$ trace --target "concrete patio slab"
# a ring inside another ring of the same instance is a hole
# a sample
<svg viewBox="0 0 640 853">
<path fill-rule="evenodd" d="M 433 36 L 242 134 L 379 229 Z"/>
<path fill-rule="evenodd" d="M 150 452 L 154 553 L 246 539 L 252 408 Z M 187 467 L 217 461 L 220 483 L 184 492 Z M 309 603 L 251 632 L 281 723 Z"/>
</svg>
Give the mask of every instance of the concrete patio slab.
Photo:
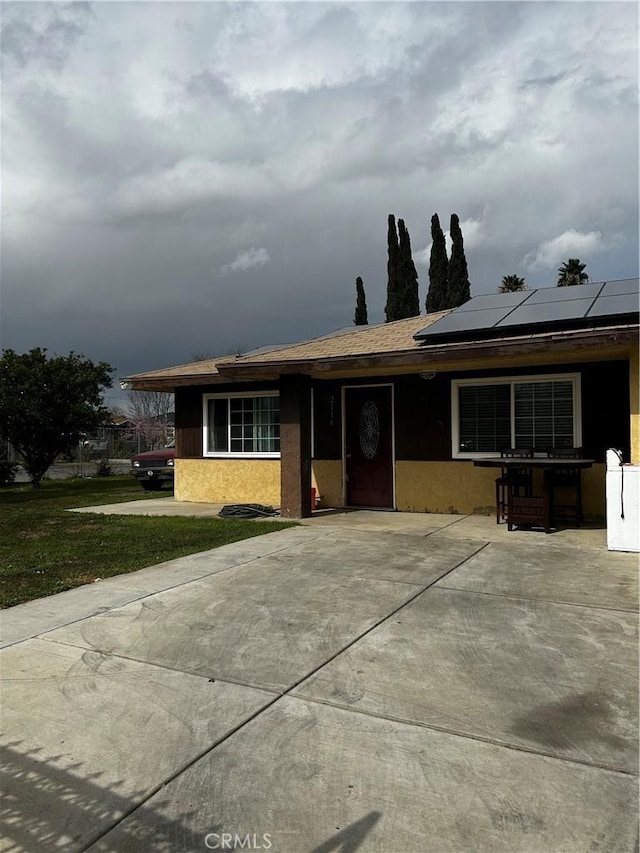
<svg viewBox="0 0 640 853">
<path fill-rule="evenodd" d="M 232 569 L 46 634 L 47 638 L 211 677 L 220 678 L 277 691 L 286 690 L 418 592 L 420 587 L 361 578 L 329 579 L 316 572 L 283 565 L 266 557 L 258 563 Z"/>
<path fill-rule="evenodd" d="M 142 500 L 128 501 L 112 504 L 106 504 L 76 508 L 69 510 L 70 512 L 103 514 L 165 516 L 216 517 L 224 504 L 217 503 L 185 502 L 177 501 L 171 494 L 163 497 L 149 498 Z"/>
<path fill-rule="evenodd" d="M 495 516 L 401 512 L 389 511 L 330 509 L 317 510 L 310 518 L 298 519 L 301 525 L 319 528 L 334 528 L 367 530 L 373 532 L 425 535 L 435 534 L 494 542 L 529 543 L 533 542 L 537 545 L 563 544 L 607 550 L 607 535 L 604 523 L 586 523 L 580 528 L 562 527 L 548 535 L 537 529 L 516 529 L 509 532 L 506 524 L 495 524 Z M 215 519 L 224 504 L 177 501 L 172 495 L 166 497 L 124 502 L 116 504 L 82 507 L 68 511 L 104 514 L 206 517 Z M 256 519 L 257 524 L 280 519 Z"/>
<path fill-rule="evenodd" d="M 279 853 L 405 853 L 524 851 L 528 853 L 637 853 L 637 764 L 635 759 L 637 687 L 636 617 L 627 607 L 630 555 L 610 553 L 594 539 L 587 547 L 542 534 L 509 534 L 491 518 L 419 518 L 406 522 L 400 513 L 368 513 L 361 525 L 347 513 L 187 557 L 5 611 L 2 619 L 40 639 L 19 641 L 2 652 L 2 740 L 11 793 L 0 850 L 87 849 L 106 851 L 192 851 L 204 849 L 206 833 L 236 833 L 246 850 L 249 833 L 255 850 L 263 832 Z M 385 519 L 376 531 L 372 516 Z"/>
<path fill-rule="evenodd" d="M 638 611 L 638 555 L 621 553 L 612 559 L 609 553 L 597 550 L 556 545 L 543 548 L 533 542 L 521 543 L 492 543 L 474 555 L 452 575 L 438 582 L 437 586 L 525 598 L 544 599 L 596 607 Z"/>
<path fill-rule="evenodd" d="M 240 568 L 231 568 L 179 587 L 49 633 L 46 637 L 187 671 L 275 690 L 286 690 L 428 584 L 456 566 L 483 545 L 465 542 L 439 543 L 428 557 L 424 538 L 366 534 L 354 543 L 341 534 L 299 543 L 313 535 L 307 527 L 294 530 L 290 548 Z"/>
<path fill-rule="evenodd" d="M 77 621 L 115 608 L 157 592 L 171 588 L 275 553 L 296 544 L 311 541 L 327 535 L 324 531 L 314 531 L 301 527 L 271 533 L 206 551 L 185 556 L 134 572 L 102 580 L 4 610 L 0 622 L 0 648 Z"/>
<path fill-rule="evenodd" d="M 5 647 L 37 635 L 43 632 L 107 610 L 124 605 L 145 595 L 144 590 L 136 585 L 135 577 L 127 583 L 121 583 L 122 575 L 112 579 L 83 585 L 77 588 L 5 609 L 0 620 L 0 647 Z"/>
<path fill-rule="evenodd" d="M 89 849 L 94 853 L 134 853 L 152 848 L 157 853 L 205 849 L 205 836 L 209 845 L 220 844 L 223 833 L 267 845 L 275 853 L 329 853 L 333 851 L 366 851 L 370 853 L 460 853 L 464 851 L 490 851 L 494 853 L 537 853 L 584 851 L 631 851 L 635 842 L 635 780 L 629 776 L 498 747 L 489 744 L 284 697 L 155 795 L 149 802 Z M 186 847 L 185 841 L 196 839 L 201 846 Z"/>
<path fill-rule="evenodd" d="M 402 720 L 577 761 L 629 772 L 637 772 L 638 671 L 637 666 L 637 618 L 635 614 L 473 593 L 434 587 L 297 688 L 294 695 L 356 709 L 362 713 Z"/>
<path fill-rule="evenodd" d="M 465 515 L 454 515 L 430 513 L 390 512 L 367 510 L 325 510 L 314 513 L 312 517 L 299 520 L 306 526 L 319 527 L 329 526 L 375 532 L 389 532 L 405 534 L 427 535 L 441 529 L 445 529 L 459 521 L 464 519 Z"/>
<path fill-rule="evenodd" d="M 274 557 L 279 563 L 293 567 L 301 565 L 308 569 L 336 579 L 346 576 L 415 584 L 421 586 L 426 586 L 470 558 L 488 544 L 480 540 L 452 539 L 429 540 L 423 535 L 410 534 L 396 535 L 387 531 L 373 535 L 369 530 L 322 527 L 322 531 L 331 532 L 321 540 L 313 540 L 282 552 Z M 319 533 L 320 528 L 313 528 Z"/>
<path fill-rule="evenodd" d="M 68 646 L 36 639 L 4 651 L 2 661 L 2 730 L 3 824 L 0 843 L 1 850 L 62 849 L 66 851 L 83 850 L 92 840 L 101 836 L 176 773 L 273 700 L 272 694 L 232 684 L 228 684 Z"/>
<path fill-rule="evenodd" d="M 517 544 L 531 544 L 535 547 L 556 546 L 562 544 L 571 546 L 592 548 L 607 551 L 607 533 L 605 525 L 600 523 L 585 524 L 579 528 L 573 527 L 562 527 L 546 535 L 542 529 L 514 529 L 510 532 L 506 523 L 496 524 L 495 516 L 469 515 L 459 519 L 453 524 L 441 529 L 438 535 L 486 540 L 491 542 Z"/>
</svg>

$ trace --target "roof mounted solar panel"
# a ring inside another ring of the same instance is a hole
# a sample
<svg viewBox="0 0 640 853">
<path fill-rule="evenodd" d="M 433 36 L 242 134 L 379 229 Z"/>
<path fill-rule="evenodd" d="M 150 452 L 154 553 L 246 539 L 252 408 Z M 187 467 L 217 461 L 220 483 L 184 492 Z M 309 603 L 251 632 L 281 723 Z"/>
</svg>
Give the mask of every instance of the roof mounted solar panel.
<svg viewBox="0 0 640 853">
<path fill-rule="evenodd" d="M 590 309 L 587 315 L 589 317 L 601 317 L 638 314 L 640 310 L 640 295 L 637 293 L 631 293 L 599 297 Z"/>
<path fill-rule="evenodd" d="M 638 294 L 640 291 L 640 280 L 636 278 L 606 282 L 600 294 L 601 297 L 627 294 Z"/>
<path fill-rule="evenodd" d="M 587 312 L 592 305 L 594 300 L 590 298 L 566 301 L 531 304 L 528 302 L 517 308 L 502 320 L 496 324 L 499 329 L 507 326 L 527 326 L 533 324 L 553 324 L 568 320 L 578 320 L 584 318 Z"/>
<path fill-rule="evenodd" d="M 506 307 L 501 309 L 494 308 L 470 312 L 462 312 L 454 311 L 416 334 L 414 338 L 419 339 L 425 336 L 456 333 L 468 331 L 485 330 L 492 329 L 512 308 Z"/>
<path fill-rule="evenodd" d="M 517 291 L 515 292 L 490 294 L 474 297 L 462 305 L 455 309 L 456 313 L 481 310 L 493 308 L 514 307 L 520 304 L 531 296 L 532 291 Z"/>
<path fill-rule="evenodd" d="M 544 303 L 552 303 L 564 301 L 579 300 L 587 298 L 595 299 L 603 288 L 603 282 L 596 283 L 561 287 L 548 287 L 542 288 L 532 291 L 529 300 L 527 300 L 529 304 Z"/>
<path fill-rule="evenodd" d="M 560 327 L 565 329 L 592 328 L 606 318 L 615 318 L 624 322 L 636 322 L 639 310 L 640 293 L 638 278 L 610 282 L 599 282 L 560 288 L 548 288 L 505 294 L 491 294 L 474 298 L 413 336 L 418 341 L 439 340 L 476 340 L 492 336 L 499 337 L 512 334 L 531 334 Z"/>
</svg>

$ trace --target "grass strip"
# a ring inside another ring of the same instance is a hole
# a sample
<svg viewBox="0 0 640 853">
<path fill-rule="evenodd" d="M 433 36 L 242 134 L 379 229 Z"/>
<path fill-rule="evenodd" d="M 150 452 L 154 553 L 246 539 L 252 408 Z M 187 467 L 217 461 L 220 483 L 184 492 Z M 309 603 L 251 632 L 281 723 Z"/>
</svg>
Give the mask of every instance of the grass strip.
<svg viewBox="0 0 640 853">
<path fill-rule="evenodd" d="M 168 492 L 145 494 L 132 478 L 125 476 L 103 478 L 44 481 L 38 491 L 28 485 L 5 488 L 0 493 L 0 607 L 6 607 L 179 557 L 293 526 L 292 522 L 257 522 L 250 520 L 207 518 L 132 516 L 67 513 L 66 509 L 161 497 Z"/>
</svg>

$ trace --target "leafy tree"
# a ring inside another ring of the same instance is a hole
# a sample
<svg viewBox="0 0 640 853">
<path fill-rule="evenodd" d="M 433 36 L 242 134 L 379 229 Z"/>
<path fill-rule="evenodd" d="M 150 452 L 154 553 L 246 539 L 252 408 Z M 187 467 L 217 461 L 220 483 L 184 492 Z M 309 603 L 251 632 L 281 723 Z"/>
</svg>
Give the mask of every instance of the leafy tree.
<svg viewBox="0 0 640 853">
<path fill-rule="evenodd" d="M 386 323 L 400 318 L 398 314 L 399 300 L 399 271 L 400 253 L 398 237 L 396 228 L 395 217 L 392 213 L 388 215 L 388 262 L 387 266 L 388 274 L 387 297 L 385 311 Z"/>
<path fill-rule="evenodd" d="M 431 219 L 431 233 L 432 241 L 429 270 L 429 285 L 426 302 L 426 309 L 428 313 L 442 310 L 448 306 L 446 298 L 447 286 L 448 259 L 444 234 L 441 228 L 438 215 L 434 214 Z"/>
<path fill-rule="evenodd" d="M 558 271 L 557 287 L 580 285 L 589 281 L 589 276 L 584 272 L 586 264 L 581 263 L 579 259 L 575 258 L 570 258 L 562 264 Z"/>
<path fill-rule="evenodd" d="M 459 222 L 459 217 L 455 214 L 451 214 L 450 227 L 450 233 L 452 244 L 451 258 L 449 262 L 447 280 L 447 304 L 443 307 L 454 308 L 460 306 L 470 299 L 470 283 L 468 277 L 468 269 L 464 250 L 463 237 Z"/>
<path fill-rule="evenodd" d="M 420 315 L 420 308 L 418 290 L 418 274 L 412 258 L 411 246 L 409 233 L 405 226 L 404 220 L 400 219 L 398 223 L 399 237 L 399 247 L 398 308 L 396 320 Z"/>
<path fill-rule="evenodd" d="M 354 321 L 355 326 L 368 325 L 368 315 L 363 281 L 361 277 L 357 277 L 356 282 L 356 303 Z"/>
<path fill-rule="evenodd" d="M 46 349 L 37 347 L 21 355 L 10 349 L 5 349 L 0 360 L 0 437 L 10 442 L 23 458 L 26 471 L 34 487 L 39 487 L 42 477 L 58 455 L 67 452 L 78 443 L 83 433 L 91 432 L 108 420 L 109 413 L 103 405 L 102 390 L 112 386 L 111 374 L 114 368 L 103 362 L 96 364 L 73 351 L 67 356 L 48 357 Z"/>
<path fill-rule="evenodd" d="M 501 293 L 518 292 L 528 290 L 528 286 L 526 284 L 525 279 L 515 275 L 510 275 L 504 276 L 497 292 Z"/>
</svg>

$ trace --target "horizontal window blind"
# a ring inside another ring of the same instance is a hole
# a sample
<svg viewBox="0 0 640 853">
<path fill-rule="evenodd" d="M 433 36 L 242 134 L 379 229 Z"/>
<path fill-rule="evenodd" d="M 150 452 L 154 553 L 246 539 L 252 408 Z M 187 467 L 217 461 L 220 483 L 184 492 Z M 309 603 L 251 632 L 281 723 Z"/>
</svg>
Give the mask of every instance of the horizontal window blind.
<svg viewBox="0 0 640 853">
<path fill-rule="evenodd" d="M 550 449 L 574 446 L 576 433 L 575 384 L 572 378 L 553 379 L 517 380 L 480 384 L 460 383 L 457 387 L 457 444 L 453 446 L 454 453 L 496 453 L 511 447 L 533 447 L 538 453 Z"/>
<path fill-rule="evenodd" d="M 521 447 L 533 447 L 537 450 L 542 451 L 554 447 L 569 447 L 573 445 L 574 428 L 573 415 L 573 383 L 569 381 L 551 381 L 547 382 L 517 382 L 514 387 L 515 433 L 515 445 Z"/>
<path fill-rule="evenodd" d="M 464 387 L 459 388 L 459 414 L 460 418 L 459 441 L 459 450 L 469 452 L 491 452 L 510 445 L 511 440 L 510 397 L 510 386 L 505 384 Z"/>
</svg>

